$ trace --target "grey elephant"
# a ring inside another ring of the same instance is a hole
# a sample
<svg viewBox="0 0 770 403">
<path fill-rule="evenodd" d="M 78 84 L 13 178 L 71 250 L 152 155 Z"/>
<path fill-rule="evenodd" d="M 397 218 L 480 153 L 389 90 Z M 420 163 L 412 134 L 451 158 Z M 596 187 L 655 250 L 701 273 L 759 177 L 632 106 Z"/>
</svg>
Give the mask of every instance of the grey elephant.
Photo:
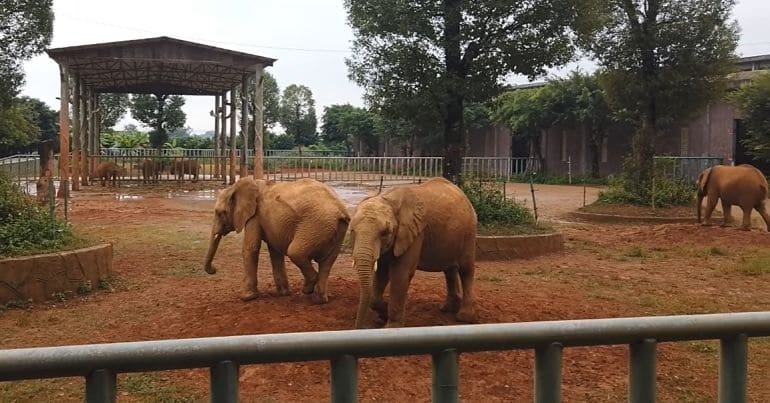
<svg viewBox="0 0 770 403">
<path fill-rule="evenodd" d="M 279 295 L 289 295 L 289 287 L 285 269 L 284 256 L 288 256 L 291 261 L 299 267 L 304 278 L 303 294 L 313 294 L 314 303 L 328 302 L 327 283 L 331 268 L 338 255 L 350 221 L 350 217 L 344 205 L 330 187 L 313 179 L 301 179 L 296 181 L 276 184 L 265 180 L 255 180 L 249 177 L 241 179 L 221 192 L 216 201 L 210 243 L 204 264 L 205 271 L 210 274 L 217 273 L 212 263 L 221 238 L 234 230 L 238 233 L 245 230 L 242 251 L 247 282 L 243 300 L 250 300 L 258 297 L 257 276 L 259 251 L 263 240 L 267 245 L 276 287 Z M 314 269 L 312 261 L 318 262 L 318 273 Z"/>
</svg>

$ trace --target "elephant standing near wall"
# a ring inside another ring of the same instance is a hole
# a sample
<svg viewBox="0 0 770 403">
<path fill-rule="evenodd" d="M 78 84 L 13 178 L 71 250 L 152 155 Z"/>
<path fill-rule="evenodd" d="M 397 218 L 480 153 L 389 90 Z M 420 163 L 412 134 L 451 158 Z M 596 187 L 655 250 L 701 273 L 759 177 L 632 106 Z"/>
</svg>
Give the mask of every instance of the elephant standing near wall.
<svg viewBox="0 0 770 403">
<path fill-rule="evenodd" d="M 125 175 L 125 170 L 114 162 L 106 161 L 99 164 L 95 170 L 94 177 L 101 179 L 101 186 L 105 186 L 107 181 L 111 179 L 111 186 L 114 187 L 116 186 L 116 181 L 121 176 Z"/>
<path fill-rule="evenodd" d="M 247 283 L 245 292 L 241 297 L 244 301 L 258 298 L 257 277 L 259 252 L 263 240 L 267 245 L 277 292 L 281 295 L 289 295 L 289 287 L 285 269 L 284 256 L 288 256 L 291 261 L 299 267 L 304 278 L 303 294 L 313 294 L 314 303 L 328 303 L 327 282 L 331 268 L 338 255 L 350 221 L 350 217 L 345 206 L 330 187 L 314 179 L 304 179 L 283 183 L 277 183 L 249 178 L 243 178 L 222 191 L 217 198 L 209 248 L 205 258 L 204 269 L 209 274 L 217 273 L 212 264 L 221 238 L 234 230 L 238 233 L 244 231 L 242 250 Z M 314 269 L 312 261 L 318 262 L 318 273 Z"/>
<path fill-rule="evenodd" d="M 758 211 L 770 232 L 770 216 L 767 211 L 768 183 L 761 171 L 749 164 L 743 164 L 736 166 L 728 166 L 720 165 L 709 168 L 701 172 L 697 180 L 697 219 L 701 224 L 701 211 L 703 198 L 708 196 L 703 225 L 711 225 L 711 215 L 719 199 L 722 203 L 723 221 L 722 226 L 728 226 L 731 216 L 731 207 L 737 204 L 743 211 L 743 218 L 741 229 L 750 231 L 751 223 L 751 213 L 754 208 Z"/>
<path fill-rule="evenodd" d="M 177 180 L 183 180 L 185 174 L 193 175 L 192 182 L 197 182 L 200 168 L 198 161 L 194 160 L 185 159 L 185 160 L 174 161 L 170 168 L 170 172 L 172 175 L 176 175 Z"/>
<path fill-rule="evenodd" d="M 160 172 L 162 171 L 162 166 L 160 161 L 152 160 L 148 159 L 143 161 L 141 167 L 143 183 L 158 183 L 159 181 Z"/>
<path fill-rule="evenodd" d="M 375 310 L 386 323 L 386 327 L 403 327 L 406 297 L 409 285 L 416 270 L 444 272 L 447 291 L 446 302 L 440 309 L 445 312 L 455 312 L 457 321 L 473 323 L 478 321 L 474 306 L 474 284 L 477 220 L 475 210 L 466 196 L 457 186 L 442 178 L 433 178 L 417 186 L 395 188 L 362 201 L 356 209 L 351 224 L 354 265 L 360 279 L 360 297 L 356 320 L 356 328 L 362 328 L 369 309 Z M 387 304 L 383 298 L 383 292 L 390 281 L 390 300 Z M 460 292 L 460 282 L 462 286 L 462 296 Z"/>
</svg>

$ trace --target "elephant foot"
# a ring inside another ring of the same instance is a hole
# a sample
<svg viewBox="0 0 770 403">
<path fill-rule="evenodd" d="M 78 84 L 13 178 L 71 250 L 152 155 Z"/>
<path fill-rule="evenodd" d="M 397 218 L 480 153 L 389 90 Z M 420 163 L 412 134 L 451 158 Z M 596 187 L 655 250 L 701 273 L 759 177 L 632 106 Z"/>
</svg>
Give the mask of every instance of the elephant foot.
<svg viewBox="0 0 770 403">
<path fill-rule="evenodd" d="M 314 278 L 310 280 L 306 279 L 305 278 L 304 284 L 302 290 L 303 294 L 312 294 L 315 290 L 317 282 L 317 277 Z"/>
<path fill-rule="evenodd" d="M 706 227 L 710 227 L 713 225 L 710 223 L 703 222 L 702 224 L 701 222 L 701 226 Z"/>
<path fill-rule="evenodd" d="M 288 296 L 292 294 L 288 288 L 288 287 L 277 287 L 277 292 L 278 296 Z"/>
<path fill-rule="evenodd" d="M 459 311 L 460 307 L 460 301 L 458 300 L 448 300 L 440 307 L 440 311 L 446 313 L 456 313 Z"/>
<path fill-rule="evenodd" d="M 248 301 L 256 299 L 259 297 L 259 293 L 256 291 L 246 291 L 240 296 L 241 300 L 245 302 Z"/>
<path fill-rule="evenodd" d="M 370 308 L 377 313 L 379 318 L 384 321 L 388 321 L 388 306 L 387 302 L 383 301 L 375 301 L 370 304 Z"/>
<path fill-rule="evenodd" d="M 730 227 L 730 224 L 728 223 L 723 223 L 719 226 L 722 228 Z"/>
<path fill-rule="evenodd" d="M 478 317 L 474 310 L 470 309 L 464 309 L 466 310 L 461 309 L 455 316 L 456 320 L 460 322 L 469 323 L 478 323 Z"/>
<path fill-rule="evenodd" d="M 742 231 L 751 231 L 751 228 L 750 227 L 742 226 L 739 229 Z"/>
<path fill-rule="evenodd" d="M 315 304 L 323 304 L 328 303 L 329 299 L 327 294 L 321 294 L 315 291 L 312 295 L 312 302 Z"/>
</svg>

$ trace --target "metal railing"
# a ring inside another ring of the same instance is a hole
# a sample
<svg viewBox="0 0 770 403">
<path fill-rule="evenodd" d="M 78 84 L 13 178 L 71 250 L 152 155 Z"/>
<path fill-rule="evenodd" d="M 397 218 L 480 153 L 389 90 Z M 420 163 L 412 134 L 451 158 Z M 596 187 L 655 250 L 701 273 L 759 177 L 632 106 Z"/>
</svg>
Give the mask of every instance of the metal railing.
<svg viewBox="0 0 770 403">
<path fill-rule="evenodd" d="M 654 156 L 654 163 L 656 170 L 675 180 L 682 181 L 694 182 L 702 171 L 713 166 L 722 164 L 722 157 L 692 157 L 670 156 Z"/>
<path fill-rule="evenodd" d="M 561 382 L 562 348 L 570 347 L 627 344 L 629 348 L 629 402 L 636 403 L 656 401 L 656 346 L 660 342 L 721 339 L 719 358 L 719 403 L 745 403 L 747 396 L 747 338 L 770 336 L 770 311 L 715 314 L 533 322 L 522 323 L 444 326 L 235 336 L 54 347 L 27 348 L 0 350 L 0 381 L 82 376 L 86 381 L 86 401 L 91 402 L 115 402 L 116 374 L 122 373 L 210 367 L 211 400 L 218 402 L 237 402 L 239 385 L 238 370 L 240 365 L 327 360 L 331 366 L 331 402 L 352 402 L 357 400 L 357 362 L 358 358 L 412 355 L 431 355 L 433 362 L 432 401 L 437 402 L 458 402 L 459 354 L 471 352 L 535 349 L 534 382 L 534 402 L 561 402 Z"/>
<path fill-rule="evenodd" d="M 136 156 L 145 157 L 168 156 L 199 157 L 215 157 L 215 149 L 196 149 L 168 148 L 159 150 L 152 148 L 120 148 L 112 147 L 110 148 L 101 148 L 101 155 L 118 156 Z M 330 157 L 341 157 L 354 156 L 346 151 L 336 150 L 323 150 L 303 149 L 301 155 L 298 150 L 289 150 L 267 149 L 263 151 L 265 156 L 279 156 L 296 157 L 300 156 L 311 157 L 325 156 Z M 249 149 L 247 152 L 247 158 L 253 158 L 254 153 L 254 149 Z M 230 151 L 228 147 L 224 152 L 220 152 L 220 156 L 225 155 L 229 155 Z M 235 153 L 238 158 L 242 153 L 242 149 L 236 149 Z"/>
</svg>

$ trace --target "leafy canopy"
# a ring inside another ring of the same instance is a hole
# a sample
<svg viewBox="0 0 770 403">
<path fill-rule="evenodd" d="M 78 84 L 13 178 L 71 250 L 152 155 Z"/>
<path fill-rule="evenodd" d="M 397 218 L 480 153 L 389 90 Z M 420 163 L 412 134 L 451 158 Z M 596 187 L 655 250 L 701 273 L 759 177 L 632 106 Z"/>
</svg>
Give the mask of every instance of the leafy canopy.
<svg viewBox="0 0 770 403">
<path fill-rule="evenodd" d="M 366 144 L 369 149 L 376 149 L 378 141 L 376 133 L 376 116 L 364 108 L 356 107 L 349 104 L 342 105 L 332 105 L 324 108 L 323 122 L 321 127 L 322 131 L 322 140 L 325 145 L 335 148 L 342 148 L 350 152 L 355 141 L 360 141 Z"/>
<path fill-rule="evenodd" d="M 757 159 L 770 161 L 770 73 L 764 73 L 739 89 L 730 96 L 731 101 L 742 113 L 743 120 L 747 129 L 747 135 L 743 141 L 748 153 Z"/>
<path fill-rule="evenodd" d="M 136 94 L 131 96 L 131 102 L 130 107 L 133 118 L 141 122 L 152 129 L 150 136 L 150 142 L 154 148 L 159 148 L 168 141 L 168 133 L 184 126 L 186 119 L 186 115 L 182 108 L 185 103 L 185 97 L 176 95 L 164 95 Z"/>
<path fill-rule="evenodd" d="M 102 131 L 112 130 L 117 123 L 124 117 L 131 103 L 128 94 L 107 93 L 99 95 L 98 106 L 100 113 L 100 126 Z"/>
<path fill-rule="evenodd" d="M 317 139 L 316 129 L 317 125 L 317 121 L 315 109 L 315 102 L 312 96 L 312 91 L 307 87 L 303 85 L 292 84 L 284 89 L 280 105 L 280 122 L 288 135 L 292 137 L 295 144 L 301 147 L 316 143 Z"/>
</svg>

